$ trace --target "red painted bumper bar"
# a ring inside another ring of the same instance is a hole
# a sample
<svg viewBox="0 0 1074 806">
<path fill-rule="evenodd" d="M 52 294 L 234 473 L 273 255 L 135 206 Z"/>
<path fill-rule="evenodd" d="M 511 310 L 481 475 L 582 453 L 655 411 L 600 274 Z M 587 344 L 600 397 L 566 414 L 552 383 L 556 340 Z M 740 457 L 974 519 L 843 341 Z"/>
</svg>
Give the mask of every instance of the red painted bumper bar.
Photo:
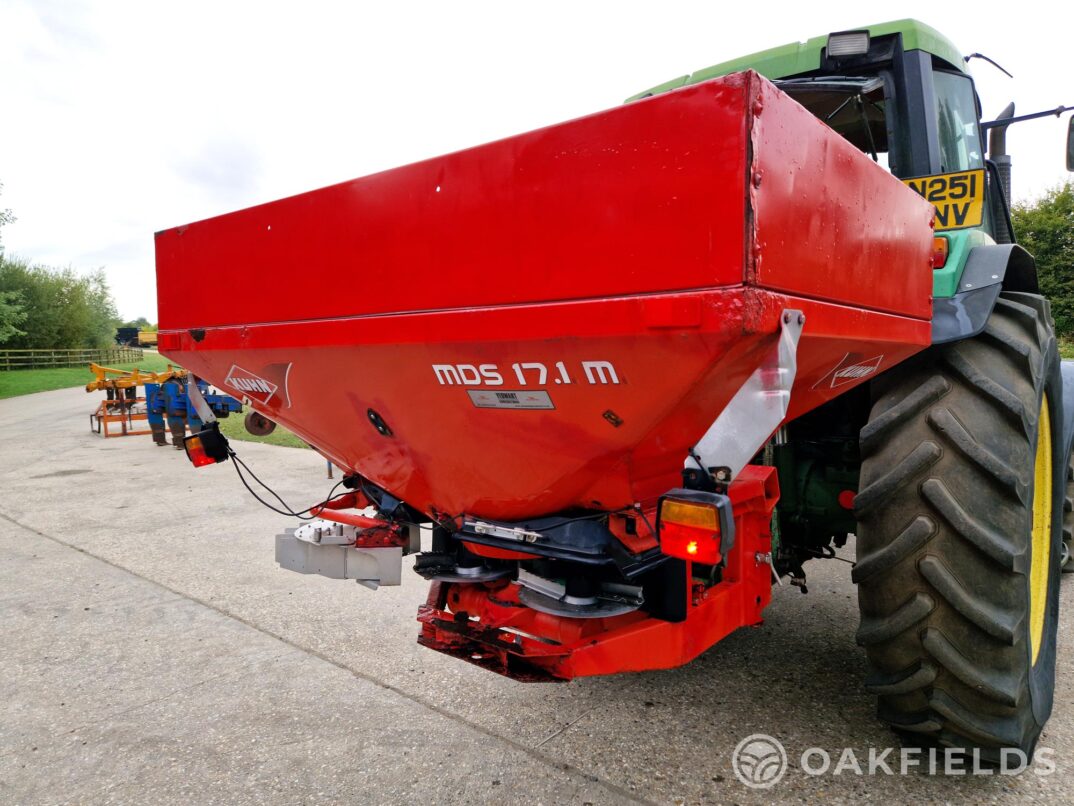
<svg viewBox="0 0 1074 806">
<path fill-rule="evenodd" d="M 519 603 L 517 582 L 501 581 L 481 584 L 433 583 L 427 603 L 419 608 L 418 619 L 423 626 L 418 643 L 520 680 L 564 679 L 621 672 L 674 668 L 690 661 L 737 628 L 760 623 L 762 611 L 771 599 L 771 516 L 779 496 L 777 474 L 773 467 L 747 466 L 728 490 L 733 504 L 737 539 L 722 569 L 722 580 L 710 587 L 692 577 L 692 563 L 685 563 L 687 605 L 685 621 L 673 622 L 652 617 L 641 611 L 604 619 L 575 619 L 538 612 Z"/>
</svg>

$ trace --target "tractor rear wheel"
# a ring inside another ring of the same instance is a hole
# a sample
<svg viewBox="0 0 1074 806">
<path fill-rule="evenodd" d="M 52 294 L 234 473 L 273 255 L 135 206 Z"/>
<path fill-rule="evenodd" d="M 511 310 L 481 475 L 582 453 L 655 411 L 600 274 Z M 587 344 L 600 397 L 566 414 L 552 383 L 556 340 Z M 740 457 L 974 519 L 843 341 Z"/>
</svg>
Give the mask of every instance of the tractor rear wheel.
<svg viewBox="0 0 1074 806">
<path fill-rule="evenodd" d="M 870 420 L 861 432 L 862 464 L 860 490 L 854 503 L 858 522 L 856 565 L 852 575 L 858 586 L 861 621 L 856 640 L 865 647 L 872 669 L 865 687 L 878 696 L 878 716 L 907 739 L 979 751 L 982 758 L 998 761 L 1001 748 L 1019 748 L 1030 757 L 1052 708 L 1062 527 L 1069 457 L 1062 454 L 1059 356 L 1048 302 L 1038 295 L 1002 293 L 983 333 L 974 338 L 931 348 L 877 380 Z"/>
</svg>

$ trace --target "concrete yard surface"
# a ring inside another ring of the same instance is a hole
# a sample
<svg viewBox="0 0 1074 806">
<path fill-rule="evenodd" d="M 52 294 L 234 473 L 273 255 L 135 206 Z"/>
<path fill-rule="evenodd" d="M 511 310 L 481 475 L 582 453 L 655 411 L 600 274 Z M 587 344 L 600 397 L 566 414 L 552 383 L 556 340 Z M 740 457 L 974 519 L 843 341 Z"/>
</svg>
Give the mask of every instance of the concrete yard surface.
<svg viewBox="0 0 1074 806">
<path fill-rule="evenodd" d="M 402 586 L 372 592 L 355 584 L 294 574 L 274 566 L 273 536 L 294 522 L 260 506 L 242 487 L 231 463 L 194 471 L 180 451 L 155 447 L 147 436 L 104 440 L 88 432 L 88 416 L 97 398 L 77 388 L 0 400 L 0 803 L 756 803 L 812 801 L 957 802 L 1074 802 L 1074 709 L 1072 705 L 1071 580 L 1064 580 L 1055 711 L 1040 741 L 1055 761 L 1052 774 L 930 776 L 922 773 L 809 775 L 801 768 L 801 753 L 816 746 L 838 759 L 847 746 L 863 764 L 871 749 L 898 748 L 895 737 L 875 719 L 873 698 L 862 690 L 866 661 L 853 639 L 859 616 L 847 562 L 808 563 L 809 595 L 789 586 L 777 588 L 763 628 L 740 630 L 683 669 L 550 684 L 521 684 L 417 646 L 415 614 L 428 585 L 406 567 Z M 315 452 L 238 442 L 237 451 L 256 473 L 294 507 L 306 507 L 329 491 L 324 462 Z M 735 776 L 730 761 L 736 743 L 752 733 L 770 734 L 785 746 L 791 765 L 772 790 L 747 789 Z"/>
</svg>

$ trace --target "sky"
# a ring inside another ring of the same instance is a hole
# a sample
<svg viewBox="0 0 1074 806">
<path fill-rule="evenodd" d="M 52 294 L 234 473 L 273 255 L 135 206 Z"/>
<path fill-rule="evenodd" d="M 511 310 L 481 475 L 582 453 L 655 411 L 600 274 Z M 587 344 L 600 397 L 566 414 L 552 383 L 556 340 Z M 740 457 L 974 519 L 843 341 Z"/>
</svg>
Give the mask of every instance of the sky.
<svg viewBox="0 0 1074 806">
<path fill-rule="evenodd" d="M 952 39 L 963 53 L 983 52 L 1014 74 L 1013 80 L 980 60 L 970 62 L 987 119 L 1015 99 L 1020 114 L 1074 104 L 1074 75 L 1068 58 L 1070 13 L 1034 0 L 1011 4 L 948 4 L 910 1 L 889 4 L 773 2 L 736 4 L 688 2 L 442 2 L 345 3 L 201 2 L 0 0 L 0 208 L 11 208 L 18 220 L 1 232 L 7 254 L 86 272 L 104 266 L 122 318 L 156 318 L 153 232 L 599 111 L 657 83 L 748 52 L 909 15 L 931 25 Z M 1066 179 L 1063 146 L 1067 121 L 1050 118 L 1010 128 L 1015 200 L 1029 200 Z M 191 288 L 241 294 L 242 276 L 191 279 Z"/>
</svg>

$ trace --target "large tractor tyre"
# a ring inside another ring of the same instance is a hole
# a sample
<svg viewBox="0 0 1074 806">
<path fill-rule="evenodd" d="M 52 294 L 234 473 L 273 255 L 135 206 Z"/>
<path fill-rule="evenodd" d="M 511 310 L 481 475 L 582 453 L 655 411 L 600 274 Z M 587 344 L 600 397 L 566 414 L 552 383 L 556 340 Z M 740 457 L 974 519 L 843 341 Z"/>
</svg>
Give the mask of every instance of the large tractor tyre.
<svg viewBox="0 0 1074 806">
<path fill-rule="evenodd" d="M 1000 761 L 1002 748 L 1019 748 L 1030 757 L 1052 708 L 1063 512 L 1069 459 L 1061 449 L 1062 408 L 1060 365 L 1048 301 L 1034 294 L 1002 293 L 983 333 L 973 339 L 931 348 L 877 380 L 870 420 L 861 433 L 861 482 L 855 505 L 858 522 L 856 567 L 861 622 L 856 639 L 865 647 L 872 670 L 864 685 L 878 697 L 878 716 L 911 743 L 979 750 L 981 759 Z"/>
</svg>

